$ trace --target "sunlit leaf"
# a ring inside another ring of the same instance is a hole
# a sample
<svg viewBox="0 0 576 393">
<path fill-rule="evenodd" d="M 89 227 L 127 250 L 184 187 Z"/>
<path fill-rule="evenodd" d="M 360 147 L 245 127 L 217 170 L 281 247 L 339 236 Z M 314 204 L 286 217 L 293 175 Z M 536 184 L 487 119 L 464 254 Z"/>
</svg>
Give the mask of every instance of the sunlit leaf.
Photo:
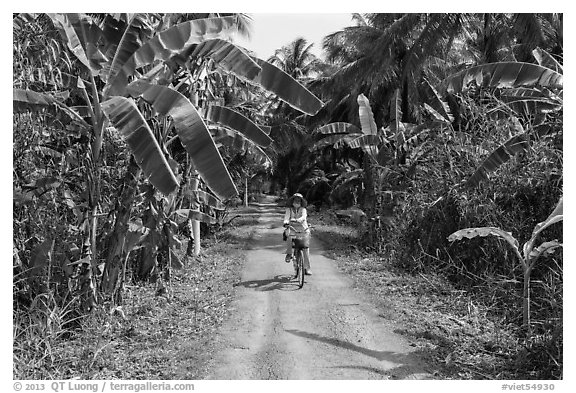
<svg viewBox="0 0 576 393">
<path fill-rule="evenodd" d="M 363 94 L 359 94 L 357 100 L 359 107 L 359 116 L 361 125 L 362 133 L 370 135 L 377 135 L 377 127 L 374 118 L 373 113 L 371 109 L 369 101 Z"/>
</svg>

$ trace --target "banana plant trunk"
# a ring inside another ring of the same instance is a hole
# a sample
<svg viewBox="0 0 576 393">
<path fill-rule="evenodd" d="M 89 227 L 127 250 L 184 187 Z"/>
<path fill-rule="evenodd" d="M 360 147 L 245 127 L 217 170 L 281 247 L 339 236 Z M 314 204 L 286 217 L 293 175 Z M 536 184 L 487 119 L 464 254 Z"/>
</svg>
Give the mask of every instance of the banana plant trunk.
<svg viewBox="0 0 576 393">
<path fill-rule="evenodd" d="M 192 234 L 194 242 L 194 247 L 193 256 L 199 256 L 200 254 L 200 221 L 196 220 L 191 220 Z M 199 177 L 198 173 L 194 170 L 194 174 L 191 180 L 191 191 L 193 192 L 198 191 Z M 191 210 L 199 211 L 199 205 L 194 201 L 191 206 Z"/>
<path fill-rule="evenodd" d="M 245 181 L 245 185 L 244 202 L 244 206 L 247 207 L 248 207 L 248 179 L 246 176 Z"/>
<path fill-rule="evenodd" d="M 132 212 L 133 202 L 137 188 L 137 178 L 140 169 L 133 157 L 131 157 L 129 166 L 125 175 L 121 191 L 118 196 L 115 208 L 115 215 L 114 229 L 107 239 L 106 244 L 107 253 L 102 280 L 100 288 L 102 293 L 108 296 L 112 295 L 115 301 L 120 303 L 121 299 L 119 291 L 122 283 L 119 279 L 125 267 L 125 260 L 129 251 L 123 248 L 129 220 Z"/>
<path fill-rule="evenodd" d="M 532 269 L 532 265 L 527 265 L 524 272 L 523 293 L 523 324 L 528 333 L 530 330 L 530 278 Z"/>
<path fill-rule="evenodd" d="M 374 212 L 376 200 L 374 175 L 373 164 L 367 154 L 365 154 L 363 159 L 364 179 L 365 188 L 363 198 L 363 207 L 368 217 L 372 217 L 375 212 Z"/>
</svg>

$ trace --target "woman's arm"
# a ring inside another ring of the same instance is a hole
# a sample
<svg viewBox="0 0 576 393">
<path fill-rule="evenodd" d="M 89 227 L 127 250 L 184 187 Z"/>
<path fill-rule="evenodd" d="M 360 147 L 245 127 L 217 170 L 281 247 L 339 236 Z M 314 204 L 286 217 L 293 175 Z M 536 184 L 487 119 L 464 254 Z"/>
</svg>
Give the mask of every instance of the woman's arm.
<svg viewBox="0 0 576 393">
<path fill-rule="evenodd" d="M 289 224 L 290 220 L 290 210 L 288 207 L 285 212 L 284 219 L 283 223 L 285 224 Z"/>
<path fill-rule="evenodd" d="M 307 210 L 306 208 L 302 208 L 301 214 L 302 215 L 298 218 L 294 220 L 299 223 L 303 223 L 306 222 L 307 218 Z"/>
</svg>

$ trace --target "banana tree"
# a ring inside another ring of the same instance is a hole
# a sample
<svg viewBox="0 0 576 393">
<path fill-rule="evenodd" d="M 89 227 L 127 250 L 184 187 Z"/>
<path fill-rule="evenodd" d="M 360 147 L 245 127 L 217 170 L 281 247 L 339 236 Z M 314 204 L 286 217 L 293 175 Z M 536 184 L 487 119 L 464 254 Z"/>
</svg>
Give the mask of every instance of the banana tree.
<svg viewBox="0 0 576 393">
<path fill-rule="evenodd" d="M 347 146 L 354 149 L 361 149 L 364 153 L 364 159 L 363 170 L 343 174 L 348 185 L 359 177 L 363 178 L 365 190 L 365 207 L 369 209 L 368 216 L 372 218 L 376 215 L 377 207 L 383 204 L 383 196 L 391 194 L 384 191 L 385 186 L 389 192 L 402 166 L 408 168 L 416 165 L 420 151 L 421 138 L 428 132 L 449 126 L 450 121 L 449 114 L 444 103 L 438 97 L 438 102 L 433 103 L 434 107 L 446 109 L 444 114 L 429 105 L 429 112 L 434 115 L 431 121 L 419 126 L 402 122 L 400 91 L 396 91 L 390 104 L 391 121 L 387 127 L 377 127 L 368 99 L 362 93 L 358 97 L 360 127 L 349 123 L 340 122 L 328 124 L 318 128 L 314 133 L 321 136 L 313 147 L 319 149 L 329 146 L 336 148 Z M 340 183 L 340 179 L 336 179 L 336 183 Z"/>
<path fill-rule="evenodd" d="M 72 54 L 78 59 L 82 72 L 77 77 L 77 88 L 86 102 L 93 135 L 91 151 L 96 173 L 105 130 L 120 133 L 146 178 L 166 196 L 178 188 L 178 178 L 172 167 L 173 161 L 166 155 L 164 138 L 159 141 L 146 120 L 155 116 L 168 116 L 171 120 L 166 131 L 173 129 L 186 149 L 196 170 L 211 191 L 222 200 L 236 195 L 237 191 L 201 115 L 202 108 L 198 108 L 179 90 L 183 90 L 194 101 L 197 85 L 184 83 L 200 74 L 198 65 L 218 67 L 220 72 L 229 72 L 274 94 L 301 111 L 312 114 L 320 109 L 322 103 L 302 86 L 274 66 L 246 54 L 244 50 L 223 39 L 235 32 L 239 23 L 237 16 L 201 19 L 183 22 L 161 31 L 154 31 L 153 18 L 141 14 L 121 16 L 118 20 L 108 14 L 99 21 L 83 14 L 50 14 L 52 20 Z M 91 201 L 92 219 L 90 236 L 93 260 L 92 267 L 96 270 L 97 199 Z M 105 266 L 112 265 L 118 249 L 122 251 L 123 235 L 120 231 L 111 238 Z M 242 132 L 248 126 L 247 134 L 263 143 L 267 139 L 250 124 L 239 121 L 226 119 Z M 104 128 L 109 122 L 112 127 Z"/>
<path fill-rule="evenodd" d="M 175 129 L 178 137 L 186 149 L 199 175 L 213 193 L 223 200 L 237 194 L 236 189 L 199 111 L 179 89 L 192 96 L 196 87 L 193 83 L 188 90 L 184 81 L 199 75 L 197 65 L 212 64 L 222 72 L 229 72 L 279 96 L 291 105 L 307 113 L 316 113 L 323 104 L 302 86 L 273 66 L 248 56 L 245 51 L 224 40 L 238 30 L 238 16 L 185 21 L 161 31 L 154 30 L 154 18 L 143 14 L 123 15 L 118 19 L 108 14 L 98 20 L 82 14 L 50 14 L 51 19 L 68 48 L 78 61 L 79 74 L 75 76 L 76 85 L 72 87 L 85 99 L 88 123 L 83 126 L 92 130 L 91 160 L 97 174 L 104 131 L 118 132 L 125 141 L 145 177 L 163 194 L 168 195 L 178 188 L 178 178 L 171 166 L 173 162 L 164 149 L 165 140 L 158 140 L 146 121 L 153 116 L 167 116 L 172 120 L 168 129 Z M 93 272 L 98 270 L 96 243 L 98 198 L 90 202 L 91 217 L 90 236 Z M 105 266 L 112 265 L 124 243 L 124 233 L 120 230 L 110 238 Z M 262 144 L 267 139 L 249 124 L 250 129 L 246 132 Z M 31 103 L 37 99 L 15 91 L 15 99 Z M 242 131 L 247 125 L 228 118 L 228 122 Z M 62 100 L 59 105 L 74 113 L 73 108 L 67 108 Z M 93 184 L 90 189 L 98 189 L 98 184 Z M 98 179 L 91 174 L 90 179 Z"/>
<path fill-rule="evenodd" d="M 561 197 L 556 207 L 546 220 L 539 223 L 534 227 L 531 238 L 524 244 L 521 253 L 519 249 L 519 242 L 513 237 L 511 233 L 495 227 L 490 227 L 468 228 L 457 231 L 448 236 L 448 240 L 451 242 L 465 238 L 470 239 L 477 237 L 495 236 L 505 240 L 512 248 L 523 268 L 523 325 L 528 328 L 530 327 L 530 279 L 531 273 L 536 263 L 541 256 L 550 254 L 563 245 L 558 240 L 546 241 L 535 248 L 537 239 L 543 230 L 554 224 L 563 220 L 563 197 Z"/>
<path fill-rule="evenodd" d="M 496 92 L 499 99 L 499 105 L 497 109 L 504 112 L 512 121 L 516 133 L 490 153 L 470 177 L 466 180 L 465 185 L 469 187 L 476 187 L 483 181 L 488 179 L 488 175 L 510 160 L 514 156 L 527 151 L 533 143 L 544 137 L 562 132 L 562 128 L 555 119 L 561 118 L 563 110 L 563 68 L 561 64 L 544 50 L 538 48 L 533 51 L 533 55 L 539 64 L 515 62 L 492 63 L 473 67 L 459 72 L 447 78 L 440 86 L 440 91 L 446 94 L 452 95 L 464 93 L 471 88 L 485 88 Z M 529 119 L 523 122 L 522 118 Z"/>
</svg>

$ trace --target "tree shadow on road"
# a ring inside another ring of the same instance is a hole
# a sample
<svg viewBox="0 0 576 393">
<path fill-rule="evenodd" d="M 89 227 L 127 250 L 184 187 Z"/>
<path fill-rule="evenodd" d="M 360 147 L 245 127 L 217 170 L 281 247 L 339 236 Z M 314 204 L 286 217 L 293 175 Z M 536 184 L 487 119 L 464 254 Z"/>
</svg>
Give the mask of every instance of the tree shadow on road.
<svg viewBox="0 0 576 393">
<path fill-rule="evenodd" d="M 286 332 L 294 335 L 328 344 L 344 349 L 354 351 L 373 358 L 377 360 L 399 365 L 390 369 L 378 370 L 370 368 L 371 371 L 382 375 L 391 376 L 394 378 L 404 378 L 413 374 L 427 374 L 423 370 L 416 352 L 402 353 L 391 351 L 381 351 L 369 349 L 343 340 L 321 336 L 315 333 L 311 333 L 294 329 L 287 329 Z M 363 366 L 340 366 L 340 368 L 366 368 Z"/>
<path fill-rule="evenodd" d="M 278 275 L 273 278 L 260 280 L 253 280 L 236 283 L 232 286 L 240 286 L 258 291 L 271 291 L 276 290 L 291 291 L 298 290 L 298 283 L 294 280 L 292 275 L 282 274 L 284 275 Z"/>
</svg>

